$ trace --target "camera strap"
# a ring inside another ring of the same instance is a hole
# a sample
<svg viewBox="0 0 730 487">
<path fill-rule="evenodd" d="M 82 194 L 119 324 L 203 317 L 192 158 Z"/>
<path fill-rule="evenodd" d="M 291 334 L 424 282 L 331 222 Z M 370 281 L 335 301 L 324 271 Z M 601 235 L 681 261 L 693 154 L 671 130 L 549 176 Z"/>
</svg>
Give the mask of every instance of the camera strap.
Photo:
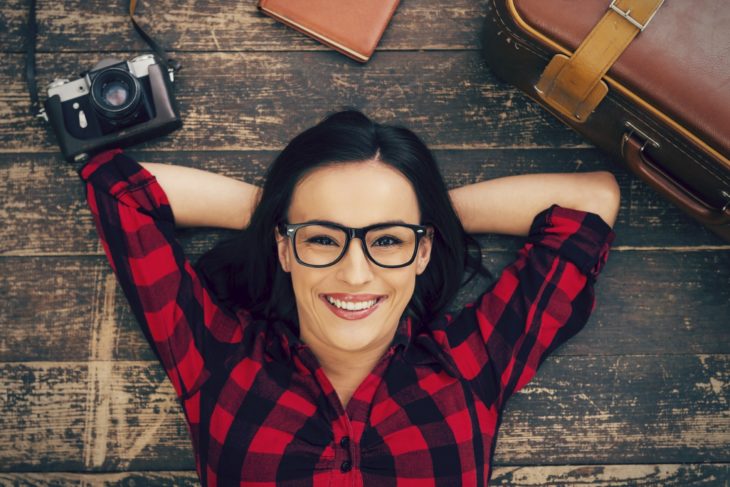
<svg viewBox="0 0 730 487">
<path fill-rule="evenodd" d="M 30 111 L 33 116 L 37 116 L 46 119 L 45 111 L 41 107 L 39 103 L 36 79 L 35 59 L 36 49 L 37 28 L 36 15 L 36 0 L 30 0 L 27 30 L 25 74 L 31 101 Z M 139 26 L 133 16 L 136 8 L 136 0 L 130 0 L 129 15 L 133 25 L 136 31 L 154 52 L 161 61 L 172 77 L 174 72 L 180 70 L 182 66 L 179 62 L 168 57 L 164 50 Z"/>
<path fill-rule="evenodd" d="M 130 0 L 129 11 L 129 16 L 136 31 L 148 45 L 152 49 L 168 70 L 178 71 L 182 68 L 181 64 L 177 61 L 168 57 L 164 50 L 140 27 L 134 18 L 134 14 L 137 2 L 136 0 Z"/>
<path fill-rule="evenodd" d="M 30 111 L 33 116 L 40 116 L 40 106 L 38 101 L 38 97 L 35 73 L 35 57 L 37 30 L 36 18 L 36 0 L 30 0 L 30 4 L 28 26 L 28 35 L 26 41 L 26 53 L 25 74 L 31 101 Z"/>
</svg>

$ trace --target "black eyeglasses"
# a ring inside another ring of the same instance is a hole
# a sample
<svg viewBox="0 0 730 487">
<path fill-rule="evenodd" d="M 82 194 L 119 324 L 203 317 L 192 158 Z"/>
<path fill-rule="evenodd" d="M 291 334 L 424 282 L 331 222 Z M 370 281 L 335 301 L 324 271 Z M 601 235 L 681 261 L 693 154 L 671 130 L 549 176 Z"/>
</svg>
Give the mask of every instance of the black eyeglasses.
<svg viewBox="0 0 730 487">
<path fill-rule="evenodd" d="M 321 268 L 336 264 L 345 254 L 353 237 L 360 239 L 364 253 L 376 265 L 386 268 L 396 268 L 408 266 L 414 261 L 420 240 L 429 233 L 429 226 L 394 223 L 382 223 L 360 228 L 352 228 L 325 221 L 312 221 L 298 224 L 279 223 L 278 228 L 281 235 L 289 238 L 293 244 L 294 254 L 298 262 L 304 266 Z"/>
</svg>

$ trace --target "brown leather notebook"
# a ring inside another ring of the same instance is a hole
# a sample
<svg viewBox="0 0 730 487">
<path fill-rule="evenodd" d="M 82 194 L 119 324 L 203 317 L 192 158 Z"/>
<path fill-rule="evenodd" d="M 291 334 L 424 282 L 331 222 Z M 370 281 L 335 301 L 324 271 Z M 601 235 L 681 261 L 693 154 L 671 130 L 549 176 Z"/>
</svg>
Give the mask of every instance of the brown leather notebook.
<svg viewBox="0 0 730 487">
<path fill-rule="evenodd" d="M 371 56 L 400 0 L 258 0 L 258 7 L 262 12 L 291 27 L 360 62 L 366 62 Z"/>
</svg>

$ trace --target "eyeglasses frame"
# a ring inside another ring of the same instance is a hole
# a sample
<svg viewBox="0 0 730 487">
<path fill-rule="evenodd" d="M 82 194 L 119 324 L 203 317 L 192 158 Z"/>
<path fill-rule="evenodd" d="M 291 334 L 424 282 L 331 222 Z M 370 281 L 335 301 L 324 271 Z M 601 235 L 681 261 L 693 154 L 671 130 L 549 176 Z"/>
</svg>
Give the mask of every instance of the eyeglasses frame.
<svg viewBox="0 0 730 487">
<path fill-rule="evenodd" d="M 384 268 L 399 268 L 406 267 L 412 264 L 416 257 L 421 239 L 428 235 L 432 235 L 432 227 L 425 225 L 419 225 L 396 222 L 387 223 L 378 223 L 364 227 L 358 228 L 348 227 L 328 221 L 315 220 L 296 224 L 282 222 L 277 225 L 277 229 L 282 236 L 287 237 L 292 241 L 292 246 L 294 251 L 294 255 L 298 263 L 304 266 L 314 268 L 323 268 L 332 266 L 336 264 L 344 257 L 348 250 L 351 240 L 357 238 L 360 240 L 363 251 L 368 260 L 378 266 Z M 308 264 L 302 261 L 298 254 L 295 239 L 296 233 L 300 228 L 312 225 L 318 225 L 330 228 L 345 231 L 346 239 L 341 253 L 338 258 L 329 264 L 321 265 Z M 370 255 L 364 238 L 367 232 L 373 229 L 391 227 L 398 226 L 407 227 L 415 231 L 416 241 L 413 254 L 406 263 L 398 265 L 384 265 L 379 263 Z"/>
</svg>

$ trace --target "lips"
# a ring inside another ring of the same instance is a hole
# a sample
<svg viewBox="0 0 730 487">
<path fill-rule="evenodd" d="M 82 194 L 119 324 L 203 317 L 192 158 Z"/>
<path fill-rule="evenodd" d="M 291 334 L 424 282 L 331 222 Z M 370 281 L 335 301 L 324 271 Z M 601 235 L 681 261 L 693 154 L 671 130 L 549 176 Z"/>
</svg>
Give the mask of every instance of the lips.
<svg viewBox="0 0 730 487">
<path fill-rule="evenodd" d="M 349 320 L 357 320 L 365 318 L 374 312 L 379 306 L 381 302 L 385 300 L 386 296 L 370 294 L 350 294 L 336 293 L 334 294 L 322 294 L 320 297 L 333 314 L 341 318 Z"/>
</svg>

